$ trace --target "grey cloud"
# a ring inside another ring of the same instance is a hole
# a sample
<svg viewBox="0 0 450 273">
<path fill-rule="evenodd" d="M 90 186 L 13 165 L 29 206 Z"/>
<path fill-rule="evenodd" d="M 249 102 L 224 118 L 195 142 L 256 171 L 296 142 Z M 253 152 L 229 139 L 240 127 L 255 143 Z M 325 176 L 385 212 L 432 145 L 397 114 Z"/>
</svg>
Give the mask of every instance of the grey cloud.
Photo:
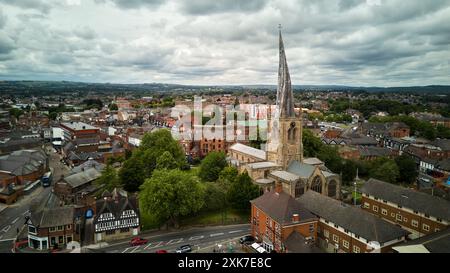
<svg viewBox="0 0 450 273">
<path fill-rule="evenodd" d="M 2 9 L 0 9 L 0 29 L 2 29 L 5 25 L 7 20 L 7 16 L 4 13 Z"/>
<path fill-rule="evenodd" d="M 47 2 L 49 1 L 39 0 L 2 0 L 2 2 L 8 5 L 15 6 L 24 9 L 32 9 L 37 10 L 44 13 L 48 13 L 51 10 L 52 6 Z"/>
<path fill-rule="evenodd" d="M 181 1 L 181 10 L 189 14 L 198 15 L 202 15 L 215 13 L 230 12 L 253 12 L 261 10 L 267 4 L 268 0 L 217 0 L 213 1 L 207 0 L 192 0 L 188 1 Z"/>
<path fill-rule="evenodd" d="M 7 35 L 1 32 L 0 33 L 0 55 L 2 55 L 4 56 L 10 53 L 16 48 L 15 42 Z"/>
<path fill-rule="evenodd" d="M 156 7 L 164 3 L 166 1 L 162 0 L 95 0 L 95 1 L 100 3 L 105 2 L 110 2 L 114 4 L 118 7 L 126 9 L 134 9 L 144 7 Z"/>
<path fill-rule="evenodd" d="M 86 27 L 81 27 L 77 28 L 74 30 L 74 34 L 79 37 L 86 40 L 91 40 L 97 37 L 97 34 L 92 28 L 88 27 L 84 26 Z"/>
</svg>

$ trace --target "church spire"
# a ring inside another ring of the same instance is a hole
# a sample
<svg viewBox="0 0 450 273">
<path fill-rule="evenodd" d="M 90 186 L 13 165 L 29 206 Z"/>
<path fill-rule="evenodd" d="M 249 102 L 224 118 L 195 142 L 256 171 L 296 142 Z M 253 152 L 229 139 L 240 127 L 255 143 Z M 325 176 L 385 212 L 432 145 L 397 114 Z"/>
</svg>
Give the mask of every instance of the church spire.
<svg viewBox="0 0 450 273">
<path fill-rule="evenodd" d="M 293 94 L 291 84 L 290 76 L 287 63 L 284 47 L 281 31 L 281 25 L 279 25 L 279 65 L 278 76 L 277 99 L 277 104 L 279 111 L 280 117 L 295 117 L 294 105 Z"/>
</svg>

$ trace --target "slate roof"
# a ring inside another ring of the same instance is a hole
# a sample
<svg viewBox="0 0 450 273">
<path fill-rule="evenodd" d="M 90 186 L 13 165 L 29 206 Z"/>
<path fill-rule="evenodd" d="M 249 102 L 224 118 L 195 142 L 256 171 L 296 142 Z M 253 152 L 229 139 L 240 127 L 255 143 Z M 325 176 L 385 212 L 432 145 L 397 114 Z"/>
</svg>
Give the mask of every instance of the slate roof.
<svg viewBox="0 0 450 273">
<path fill-rule="evenodd" d="M 424 246 L 430 253 L 450 253 L 450 228 L 434 233 L 426 235 L 420 238 L 412 240 L 408 242 L 401 244 L 397 245 L 397 247 L 409 246 L 420 245 Z"/>
<path fill-rule="evenodd" d="M 0 158 L 0 170 L 11 173 L 18 176 L 25 175 L 32 173 L 38 170 L 42 166 L 46 163 L 47 156 L 42 150 L 39 149 L 35 150 L 24 150 L 16 151 L 8 155 L 2 156 Z"/>
<path fill-rule="evenodd" d="M 84 171 L 65 177 L 64 180 L 66 182 L 73 188 L 75 188 L 85 184 L 93 181 L 101 176 L 101 173 L 94 168 L 91 168 Z"/>
<path fill-rule="evenodd" d="M 371 156 L 382 157 L 391 155 L 392 151 L 390 149 L 382 147 L 369 147 L 366 146 L 362 147 L 358 147 L 359 152 L 361 157 L 367 156 Z"/>
<path fill-rule="evenodd" d="M 296 231 L 294 231 L 288 236 L 284 242 L 284 244 L 288 253 L 324 253 L 324 251 L 319 248 L 312 243 L 313 242 L 308 242 L 301 234 Z"/>
<path fill-rule="evenodd" d="M 324 164 L 324 162 L 317 158 L 313 157 L 309 158 L 304 158 L 303 163 L 311 165 L 319 165 Z"/>
<path fill-rule="evenodd" d="M 367 240 L 382 243 L 390 241 L 407 235 L 408 232 L 395 225 L 391 224 L 372 214 L 361 209 L 343 203 L 339 201 L 309 190 L 297 199 L 302 205 L 314 214 L 343 228 Z"/>
<path fill-rule="evenodd" d="M 101 214 L 107 212 L 112 213 L 116 220 L 121 217 L 124 210 L 131 209 L 135 211 L 137 217 L 139 217 L 138 202 L 135 194 L 129 196 L 125 191 L 115 189 L 112 193 L 106 191 L 101 195 L 104 195 L 104 198 L 96 201 L 96 215 L 94 218 L 94 223 L 97 223 L 99 218 Z M 111 198 L 106 198 L 108 195 Z"/>
<path fill-rule="evenodd" d="M 299 179 L 300 177 L 295 174 L 285 171 L 273 171 L 269 173 L 271 174 L 270 175 L 274 177 L 280 178 L 286 181 L 293 182 Z"/>
<path fill-rule="evenodd" d="M 269 191 L 271 192 L 266 192 L 261 196 L 251 201 L 251 203 L 281 225 L 288 225 L 293 223 L 292 218 L 293 214 L 298 214 L 301 222 L 311 221 L 317 219 L 313 214 L 306 209 L 303 205 L 298 202 L 290 195 L 284 192 L 277 193 L 275 190 Z"/>
<path fill-rule="evenodd" d="M 83 163 L 78 166 L 74 167 L 71 171 L 73 174 L 78 173 L 83 171 L 83 169 L 86 170 L 91 168 L 95 168 L 96 170 L 100 172 L 105 168 L 105 164 L 104 164 L 92 159 L 93 160 L 89 160 Z"/>
<path fill-rule="evenodd" d="M 268 168 L 280 167 L 281 166 L 273 162 L 267 161 L 263 161 L 265 162 L 261 162 L 251 163 L 246 166 L 248 166 L 253 169 L 257 169 Z"/>
<path fill-rule="evenodd" d="M 450 202 L 446 200 L 420 192 L 371 178 L 361 187 L 361 192 L 367 194 L 377 197 L 402 206 L 402 207 L 407 208 L 427 214 L 432 216 L 450 221 Z"/>
<path fill-rule="evenodd" d="M 438 147 L 443 151 L 450 151 L 450 139 L 437 139 L 428 144 L 433 146 Z"/>
<path fill-rule="evenodd" d="M 307 178 L 311 177 L 311 176 L 314 171 L 316 167 L 313 165 L 302 163 L 301 163 L 297 161 L 292 161 L 289 165 L 287 169 L 288 172 L 295 174 L 302 178 Z"/>
<path fill-rule="evenodd" d="M 74 220 L 74 208 L 71 206 L 65 206 L 67 207 L 46 208 L 39 210 L 31 212 L 31 221 L 34 226 L 43 228 L 60 226 L 65 225 L 73 224 Z"/>
<path fill-rule="evenodd" d="M 240 143 L 235 143 L 237 144 L 234 144 L 228 149 L 233 150 L 252 156 L 263 160 L 266 160 L 266 152 L 262 150 L 251 147 Z"/>
<path fill-rule="evenodd" d="M 347 144 L 350 145 L 356 145 L 354 146 L 363 145 L 377 145 L 378 143 L 378 141 L 374 138 L 366 136 L 362 136 L 360 137 L 353 137 L 348 139 Z"/>
</svg>

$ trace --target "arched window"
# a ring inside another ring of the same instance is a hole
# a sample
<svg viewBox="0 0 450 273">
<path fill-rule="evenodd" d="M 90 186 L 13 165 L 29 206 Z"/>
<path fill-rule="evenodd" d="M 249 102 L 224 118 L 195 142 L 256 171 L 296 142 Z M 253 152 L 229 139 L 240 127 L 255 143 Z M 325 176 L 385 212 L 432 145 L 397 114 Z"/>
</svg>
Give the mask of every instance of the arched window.
<svg viewBox="0 0 450 273">
<path fill-rule="evenodd" d="M 334 198 L 336 197 L 337 187 L 337 182 L 335 180 L 331 180 L 328 185 L 328 196 Z"/>
<path fill-rule="evenodd" d="M 295 186 L 295 198 L 297 198 L 304 194 L 304 190 L 305 184 L 301 180 L 297 182 Z"/>
<path fill-rule="evenodd" d="M 311 189 L 319 193 L 322 193 L 322 179 L 318 176 L 316 176 L 313 180 L 311 185 Z"/>
</svg>

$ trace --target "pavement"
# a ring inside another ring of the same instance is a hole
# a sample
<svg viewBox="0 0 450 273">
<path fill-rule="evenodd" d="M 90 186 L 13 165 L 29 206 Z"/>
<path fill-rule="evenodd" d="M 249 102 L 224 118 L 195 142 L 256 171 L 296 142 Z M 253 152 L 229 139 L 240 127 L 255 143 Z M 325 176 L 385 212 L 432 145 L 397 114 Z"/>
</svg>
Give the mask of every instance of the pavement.
<svg viewBox="0 0 450 273">
<path fill-rule="evenodd" d="M 250 224 L 243 224 L 239 225 L 233 225 L 209 227 L 197 228 L 193 228 L 185 230 L 170 232 L 159 232 L 151 234 L 141 234 L 140 237 L 148 240 L 148 244 L 137 246 L 129 246 L 130 239 L 112 243 L 103 243 L 103 246 L 94 245 L 83 248 L 91 252 L 122 253 L 153 253 L 158 250 L 165 250 L 169 252 L 176 252 L 177 247 L 188 244 L 192 246 L 193 252 L 204 253 L 213 253 L 215 247 L 217 250 L 226 248 L 225 252 L 238 252 L 240 248 L 238 242 L 239 238 L 250 233 Z"/>
<path fill-rule="evenodd" d="M 17 202 L 11 205 L 2 205 L 0 209 L 0 253 L 11 252 L 12 245 L 18 234 L 17 230 L 22 230 L 25 226 L 25 217 L 29 212 L 29 208 L 32 201 L 41 201 L 50 194 L 52 187 L 43 188 L 42 186 L 38 186 L 31 194 L 22 196 L 17 201 Z M 54 171 L 54 178 L 56 179 L 63 174 L 67 174 L 69 172 L 69 168 L 61 163 L 58 154 L 51 153 L 49 162 L 50 166 Z"/>
</svg>

